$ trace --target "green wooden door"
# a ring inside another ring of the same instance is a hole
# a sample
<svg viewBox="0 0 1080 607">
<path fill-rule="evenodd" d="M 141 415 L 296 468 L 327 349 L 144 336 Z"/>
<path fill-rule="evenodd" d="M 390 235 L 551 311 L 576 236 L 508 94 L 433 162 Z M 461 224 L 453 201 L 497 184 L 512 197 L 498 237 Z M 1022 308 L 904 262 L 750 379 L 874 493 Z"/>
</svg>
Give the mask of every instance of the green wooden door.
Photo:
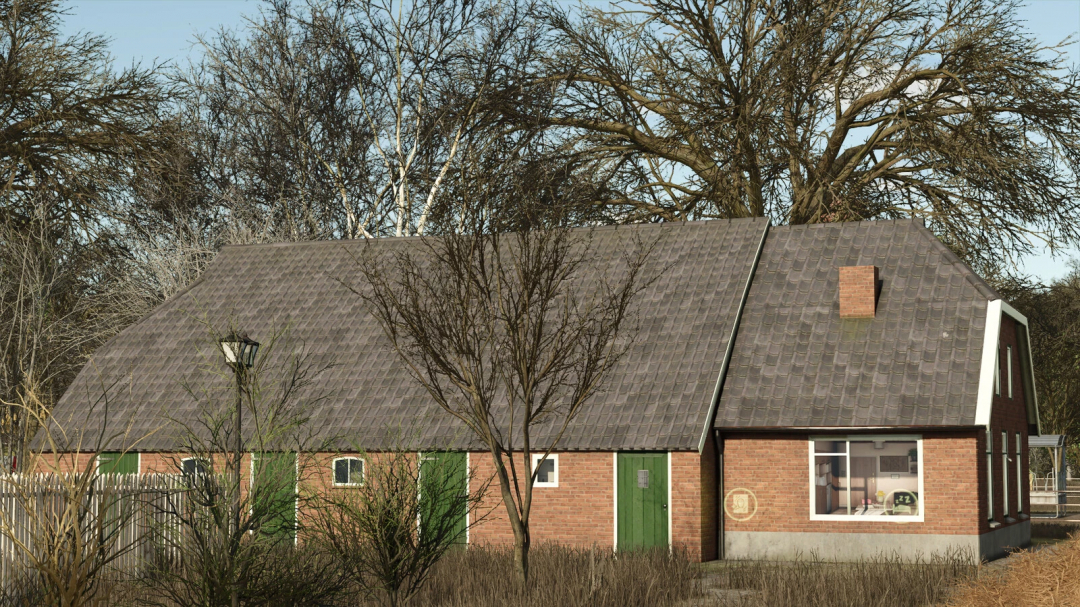
<svg viewBox="0 0 1080 607">
<path fill-rule="evenodd" d="M 467 539 L 467 479 L 468 475 L 466 454 L 458 452 L 432 452 L 422 454 L 420 476 L 420 523 L 421 533 L 432 533 L 450 540 L 455 544 L 465 546 Z"/>
<path fill-rule="evenodd" d="M 139 457 L 138 453 L 103 452 L 98 455 L 98 474 L 138 474 L 139 470 Z"/>
<path fill-rule="evenodd" d="M 617 527 L 617 549 L 622 550 L 648 549 L 654 547 L 665 547 L 669 545 L 668 506 L 668 453 L 618 453 L 617 458 Z"/>
<path fill-rule="evenodd" d="M 281 534 L 295 540 L 296 520 L 296 471 L 297 461 L 295 453 L 263 453 L 254 456 L 251 504 L 253 516 L 263 518 L 262 531 L 269 535 Z"/>
</svg>

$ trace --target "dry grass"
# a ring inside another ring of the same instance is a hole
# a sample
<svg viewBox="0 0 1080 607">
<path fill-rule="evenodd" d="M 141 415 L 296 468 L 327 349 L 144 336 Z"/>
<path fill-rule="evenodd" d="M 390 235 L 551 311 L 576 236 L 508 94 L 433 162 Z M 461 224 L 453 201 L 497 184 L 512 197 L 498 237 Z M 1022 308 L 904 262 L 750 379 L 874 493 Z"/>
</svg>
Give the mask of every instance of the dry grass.
<svg viewBox="0 0 1080 607">
<path fill-rule="evenodd" d="M 1013 556 L 1009 565 L 1000 575 L 984 575 L 959 587 L 948 604 L 952 607 L 1027 606 L 1057 606 L 1080 605 L 1080 533 L 1055 546 L 1038 551 L 1024 551 Z"/>
<path fill-rule="evenodd" d="M 814 559 L 791 562 L 769 561 L 729 561 L 715 566 L 706 579 L 706 586 L 727 599 L 726 605 L 749 607 L 783 605 L 793 607 L 881 607 L 930 605 L 943 601 L 957 581 L 966 579 L 976 573 L 977 567 L 972 557 L 959 553 L 924 560 L 906 561 L 896 556 L 883 556 L 855 562 L 839 562 Z"/>
<path fill-rule="evenodd" d="M 607 550 L 581 550 L 542 544 L 530 552 L 530 591 L 523 595 L 518 592 L 514 574 L 512 553 L 509 548 L 472 548 L 446 554 L 425 586 L 410 604 L 436 607 L 492 607 L 509 605 L 527 607 L 569 606 L 622 607 L 675 605 L 696 595 L 700 570 L 680 552 L 669 554 L 667 550 L 622 554 L 616 558 Z"/>
</svg>

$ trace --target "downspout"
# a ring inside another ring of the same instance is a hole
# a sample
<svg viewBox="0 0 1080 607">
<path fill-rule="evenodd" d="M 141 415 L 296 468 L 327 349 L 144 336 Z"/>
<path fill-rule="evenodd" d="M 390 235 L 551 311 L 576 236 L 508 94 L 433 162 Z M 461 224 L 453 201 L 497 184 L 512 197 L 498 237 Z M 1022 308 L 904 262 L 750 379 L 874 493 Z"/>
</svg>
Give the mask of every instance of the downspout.
<svg viewBox="0 0 1080 607">
<path fill-rule="evenodd" d="M 722 561 L 725 557 L 724 528 L 724 506 L 725 500 L 723 458 L 723 438 L 720 430 L 714 430 L 714 462 L 717 472 L 717 482 L 718 488 L 716 506 L 716 514 L 718 522 L 717 533 L 717 558 Z"/>
<path fill-rule="evenodd" d="M 725 558 L 724 521 L 724 500 L 723 445 L 721 433 L 713 429 L 716 414 L 723 385 L 734 347 L 742 315 L 761 256 L 770 226 L 766 220 L 739 302 L 729 339 L 725 351 L 721 368 L 714 389 L 709 410 L 699 443 L 698 452 L 702 454 L 711 429 L 714 437 L 714 463 L 717 473 L 717 554 L 719 559 Z"/>
</svg>

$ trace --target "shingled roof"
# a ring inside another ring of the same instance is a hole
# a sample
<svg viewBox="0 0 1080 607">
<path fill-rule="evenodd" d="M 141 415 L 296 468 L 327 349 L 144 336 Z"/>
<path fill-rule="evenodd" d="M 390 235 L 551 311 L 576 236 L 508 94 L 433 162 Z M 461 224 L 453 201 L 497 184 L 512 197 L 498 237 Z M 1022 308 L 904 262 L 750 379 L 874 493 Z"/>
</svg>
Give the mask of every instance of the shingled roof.
<svg viewBox="0 0 1080 607">
<path fill-rule="evenodd" d="M 918 221 L 876 221 L 770 228 L 744 309 L 715 420 L 715 427 L 729 429 L 921 426 L 974 426 L 988 302 L 1000 296 Z M 838 296 L 839 268 L 845 266 L 878 266 L 881 280 L 876 315 L 871 319 L 840 319 Z"/>
<path fill-rule="evenodd" d="M 180 425 L 196 423 L 198 405 L 184 386 L 208 390 L 229 403 L 230 383 L 206 324 L 224 332 L 232 322 L 258 340 L 287 325 L 292 346 L 303 344 L 314 363 L 336 363 L 307 392 L 326 395 L 313 409 L 310 426 L 316 438 L 341 437 L 340 448 L 356 445 L 373 450 L 392 446 L 396 432 L 417 433 L 416 440 L 433 448 L 466 446 L 469 438 L 406 372 L 360 298 L 342 286 L 338 279 L 356 283 L 362 280 L 355 261 L 358 247 L 417 247 L 418 238 L 225 247 L 198 281 L 99 348 L 54 409 L 54 420 L 68 431 L 116 437 L 103 449 L 120 448 L 120 442 L 139 436 L 136 451 L 166 451 L 180 447 Z M 559 445 L 566 450 L 695 450 L 709 423 L 709 409 L 741 301 L 768 222 L 764 218 L 597 228 L 592 228 L 590 244 L 598 269 L 619 262 L 635 234 L 658 241 L 645 273 L 661 275 L 637 300 L 640 328 L 632 350 L 611 374 L 607 387 L 586 406 Z M 582 275 L 582 285 L 596 284 L 595 276 Z M 108 416 L 102 405 L 102 391 L 108 391 Z M 129 424 L 128 438 L 119 436 Z"/>
</svg>

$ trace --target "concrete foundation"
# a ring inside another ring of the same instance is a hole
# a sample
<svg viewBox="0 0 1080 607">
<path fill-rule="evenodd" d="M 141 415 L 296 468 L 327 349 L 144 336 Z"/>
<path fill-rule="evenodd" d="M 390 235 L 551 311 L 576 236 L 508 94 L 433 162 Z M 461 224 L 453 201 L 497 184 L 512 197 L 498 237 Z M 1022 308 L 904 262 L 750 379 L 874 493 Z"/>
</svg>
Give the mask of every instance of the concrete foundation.
<svg viewBox="0 0 1080 607">
<path fill-rule="evenodd" d="M 891 534 L 887 533 L 847 533 L 725 532 L 725 559 L 760 559 L 793 560 L 816 558 L 831 560 L 850 561 L 885 555 L 898 555 L 906 559 L 927 558 L 936 555 L 963 553 L 989 561 L 1006 554 L 1007 549 L 1030 546 L 1031 529 L 1029 520 L 980 535 Z"/>
</svg>

